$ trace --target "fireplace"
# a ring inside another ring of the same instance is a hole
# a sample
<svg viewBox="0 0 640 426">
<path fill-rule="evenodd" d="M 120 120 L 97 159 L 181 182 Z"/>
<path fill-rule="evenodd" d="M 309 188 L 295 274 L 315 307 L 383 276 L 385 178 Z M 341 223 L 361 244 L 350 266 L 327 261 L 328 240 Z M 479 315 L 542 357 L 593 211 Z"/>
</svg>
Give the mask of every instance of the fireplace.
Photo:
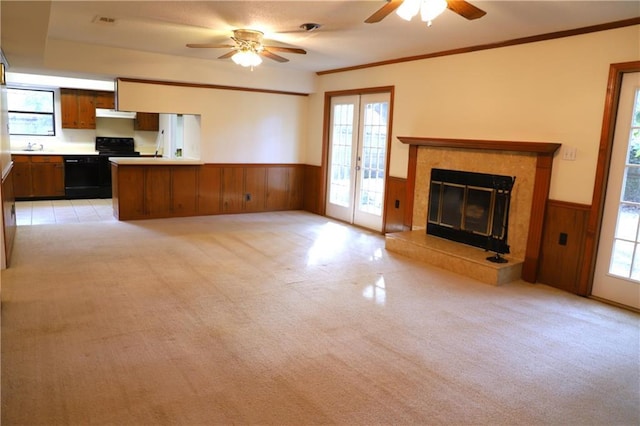
<svg viewBox="0 0 640 426">
<path fill-rule="evenodd" d="M 515 178 L 510 176 L 432 168 L 430 181 L 426 233 L 481 248 L 501 254 L 510 252 L 507 241 L 510 200 Z"/>
<path fill-rule="evenodd" d="M 398 136 L 399 141 L 409 146 L 407 178 L 407 203 L 405 219 L 410 231 L 387 234 L 387 248 L 392 251 L 427 262 L 488 283 L 498 284 L 522 277 L 526 281 L 535 282 L 536 278 L 542 237 L 542 227 L 549 191 L 554 153 L 561 147 L 559 143 L 434 138 Z M 477 173 L 496 174 L 504 176 L 518 176 L 510 193 L 509 220 L 504 232 L 508 233 L 509 263 L 499 265 L 486 261 L 486 253 L 476 247 L 436 237 L 425 232 L 425 227 L 428 222 L 428 211 L 431 177 L 431 171 L 435 168 L 470 171 Z M 512 271 L 502 274 L 507 268 Z"/>
</svg>

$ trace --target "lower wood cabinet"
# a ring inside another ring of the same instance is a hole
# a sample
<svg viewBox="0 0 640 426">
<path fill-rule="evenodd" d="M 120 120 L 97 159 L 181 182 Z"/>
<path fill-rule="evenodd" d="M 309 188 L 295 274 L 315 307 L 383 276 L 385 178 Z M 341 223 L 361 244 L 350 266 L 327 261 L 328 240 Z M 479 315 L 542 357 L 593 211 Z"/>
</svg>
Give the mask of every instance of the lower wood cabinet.
<svg viewBox="0 0 640 426">
<path fill-rule="evenodd" d="M 53 198 L 64 197 L 65 193 L 64 180 L 64 164 L 62 156 L 52 155 L 13 155 L 12 159 L 14 163 L 14 191 L 15 197 L 19 199 L 38 198 Z"/>
<path fill-rule="evenodd" d="M 304 171 L 303 166 L 293 165 L 214 165 L 210 164 L 194 166 L 188 165 L 121 165 L 112 164 L 112 182 L 114 215 L 121 220 L 238 213 L 301 209 L 303 204 L 302 192 Z"/>
</svg>

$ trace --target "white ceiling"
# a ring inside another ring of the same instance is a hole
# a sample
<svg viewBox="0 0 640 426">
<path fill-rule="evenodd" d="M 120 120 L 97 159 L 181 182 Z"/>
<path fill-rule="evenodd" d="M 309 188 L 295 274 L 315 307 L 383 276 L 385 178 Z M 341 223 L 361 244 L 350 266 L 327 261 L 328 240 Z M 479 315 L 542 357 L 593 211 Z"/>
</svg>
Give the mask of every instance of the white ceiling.
<svg viewBox="0 0 640 426">
<path fill-rule="evenodd" d="M 415 18 L 412 22 L 403 21 L 394 13 L 378 24 L 365 24 L 363 20 L 385 4 L 385 0 L 298 1 L 58 1 L 31 2 L 2 0 L 2 48 L 14 69 L 28 68 L 39 61 L 33 57 L 45 54 L 47 40 L 55 39 L 96 45 L 96 52 L 103 46 L 166 54 L 178 57 L 195 57 L 217 61 L 217 57 L 228 51 L 224 49 L 188 49 L 186 43 L 227 43 L 234 28 L 260 29 L 265 33 L 266 44 L 307 49 L 308 55 L 282 54 L 291 61 L 282 65 L 266 59 L 262 66 L 283 67 L 316 72 L 502 41 L 640 17 L 640 1 L 552 1 L 495 1 L 473 0 L 472 4 L 488 13 L 478 20 L 468 21 L 448 9 L 429 27 Z M 323 27 L 313 32 L 304 32 L 298 27 L 305 22 L 319 23 Z M 101 16 L 116 19 L 113 25 L 94 23 L 94 19 Z M 24 25 L 32 19 L 34 25 Z"/>
</svg>

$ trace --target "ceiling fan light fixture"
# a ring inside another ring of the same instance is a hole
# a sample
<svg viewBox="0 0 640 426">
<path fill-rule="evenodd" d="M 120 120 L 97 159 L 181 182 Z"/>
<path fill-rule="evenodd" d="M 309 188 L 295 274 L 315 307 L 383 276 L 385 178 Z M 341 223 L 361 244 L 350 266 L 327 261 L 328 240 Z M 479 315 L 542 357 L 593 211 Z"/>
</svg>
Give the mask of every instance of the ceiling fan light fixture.
<svg viewBox="0 0 640 426">
<path fill-rule="evenodd" d="M 409 21 L 415 16 L 417 15 L 421 8 L 422 0 L 406 0 L 397 8 L 396 14 L 403 19 Z"/>
<path fill-rule="evenodd" d="M 431 26 L 432 20 L 437 17 L 445 11 L 448 5 L 446 0 L 423 0 L 420 11 L 421 15 L 421 21 L 426 22 L 428 26 Z"/>
<path fill-rule="evenodd" d="M 255 51 L 251 50 L 238 50 L 231 58 L 233 62 L 244 67 L 250 67 L 252 68 L 262 63 L 262 59 Z"/>
</svg>

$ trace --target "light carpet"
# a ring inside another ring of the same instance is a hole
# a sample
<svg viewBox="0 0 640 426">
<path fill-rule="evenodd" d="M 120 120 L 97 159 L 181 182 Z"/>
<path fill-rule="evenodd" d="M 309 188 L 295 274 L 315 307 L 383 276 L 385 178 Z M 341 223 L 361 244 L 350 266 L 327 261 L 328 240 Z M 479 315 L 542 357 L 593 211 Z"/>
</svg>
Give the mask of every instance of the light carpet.
<svg viewBox="0 0 640 426">
<path fill-rule="evenodd" d="M 279 424 L 304 425 L 313 424 L 640 425 L 640 315 L 538 284 L 516 282 L 497 288 L 387 252 L 383 237 L 303 211 L 125 222 L 87 223 L 18 227 L 12 267 L 2 272 L 2 425 L 106 424 L 131 425 Z"/>
</svg>

